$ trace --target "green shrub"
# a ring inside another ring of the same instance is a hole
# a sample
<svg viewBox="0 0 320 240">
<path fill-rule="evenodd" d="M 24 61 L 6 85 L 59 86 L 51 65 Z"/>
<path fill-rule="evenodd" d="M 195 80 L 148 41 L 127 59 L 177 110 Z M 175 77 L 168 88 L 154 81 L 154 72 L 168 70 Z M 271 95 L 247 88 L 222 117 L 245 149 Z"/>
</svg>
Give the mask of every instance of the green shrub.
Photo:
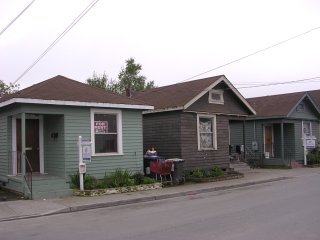
<svg viewBox="0 0 320 240">
<path fill-rule="evenodd" d="M 156 180 L 154 178 L 146 177 L 144 175 L 143 180 L 143 184 L 152 184 L 156 182 Z"/>
<path fill-rule="evenodd" d="M 142 173 L 138 172 L 136 173 L 132 176 L 134 180 L 134 184 L 136 185 L 140 185 L 143 184 L 144 180 L 144 175 Z"/>
<path fill-rule="evenodd" d="M 211 176 L 214 177 L 224 176 L 225 173 L 224 172 L 220 167 L 216 166 L 214 166 L 214 167 L 211 171 Z"/>
<path fill-rule="evenodd" d="M 319 164 L 320 162 L 320 154 L 318 150 L 316 149 L 313 150 L 307 154 L 307 164 L 310 165 L 315 164 Z"/>
<path fill-rule="evenodd" d="M 86 174 L 85 173 L 84 180 L 84 189 L 90 190 L 99 188 L 99 183 L 97 179 L 93 176 Z"/>
<path fill-rule="evenodd" d="M 126 170 L 122 171 L 121 169 L 116 169 L 115 172 L 110 175 L 111 183 L 111 187 L 121 187 L 130 186 L 134 184 L 134 180 L 131 178 L 130 173 Z"/>
<path fill-rule="evenodd" d="M 197 168 L 197 169 L 192 171 L 191 174 L 192 177 L 204 178 L 206 175 L 205 171 L 202 169 Z"/>
<path fill-rule="evenodd" d="M 69 175 L 70 179 L 71 188 L 79 188 L 80 186 L 80 175 L 78 170 L 76 173 L 72 174 Z"/>
<path fill-rule="evenodd" d="M 190 174 L 191 177 L 200 178 L 215 177 L 224 176 L 225 173 L 224 172 L 220 167 L 216 166 L 212 168 L 214 169 L 209 170 L 201 169 L 199 169 L 193 170 Z"/>
<path fill-rule="evenodd" d="M 99 181 L 93 176 L 87 175 L 89 174 L 84 174 L 84 189 L 95 189 L 99 185 Z M 80 188 L 80 174 L 78 170 L 76 173 L 69 175 L 71 184 L 71 188 Z"/>
</svg>

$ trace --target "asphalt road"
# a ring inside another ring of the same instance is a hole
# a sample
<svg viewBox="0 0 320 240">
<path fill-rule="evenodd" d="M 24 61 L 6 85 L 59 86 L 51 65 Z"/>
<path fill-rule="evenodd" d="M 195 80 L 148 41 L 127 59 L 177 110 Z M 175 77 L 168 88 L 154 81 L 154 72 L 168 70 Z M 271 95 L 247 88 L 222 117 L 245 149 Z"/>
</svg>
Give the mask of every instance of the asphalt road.
<svg viewBox="0 0 320 240">
<path fill-rule="evenodd" d="M 320 240 L 320 174 L 316 173 L 311 175 L 305 175 L 293 179 L 249 187 L 211 193 L 195 195 L 166 200 L 101 209 L 29 219 L 19 220 L 0 223 L 0 240 L 20 239 L 27 240 L 62 240 L 92 240 L 101 239 L 112 240 L 116 239 L 145 240 L 181 239 L 186 240 L 260 240 L 305 240 Z"/>
</svg>

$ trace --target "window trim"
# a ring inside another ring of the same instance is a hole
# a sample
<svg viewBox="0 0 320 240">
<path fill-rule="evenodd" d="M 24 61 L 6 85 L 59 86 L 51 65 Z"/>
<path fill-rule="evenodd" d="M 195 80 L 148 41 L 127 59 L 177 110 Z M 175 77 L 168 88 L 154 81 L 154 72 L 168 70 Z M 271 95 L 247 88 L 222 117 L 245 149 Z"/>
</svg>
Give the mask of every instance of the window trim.
<svg viewBox="0 0 320 240">
<path fill-rule="evenodd" d="M 212 104 L 222 104 L 222 105 L 224 104 L 224 100 L 223 93 L 225 91 L 216 89 L 211 89 L 209 92 L 209 97 L 208 102 Z M 213 99 L 212 98 L 212 93 L 217 94 L 221 97 L 220 98 L 219 100 Z"/>
<path fill-rule="evenodd" d="M 90 121 L 91 127 L 91 132 L 92 152 L 92 156 L 106 156 L 123 155 L 123 147 L 122 120 L 122 111 L 120 110 L 106 109 L 91 109 L 91 117 Z M 109 114 L 116 115 L 117 127 L 117 152 L 101 153 L 95 153 L 95 142 L 94 123 L 94 115 L 96 114 Z"/>
<path fill-rule="evenodd" d="M 197 131 L 198 151 L 215 150 L 217 150 L 217 136 L 216 119 L 216 115 L 210 115 L 202 114 L 198 114 L 197 117 Z M 212 125 L 213 133 L 212 131 L 213 137 L 213 147 L 211 148 L 201 148 L 200 139 L 199 123 L 201 118 L 205 118 L 212 119 Z"/>
</svg>

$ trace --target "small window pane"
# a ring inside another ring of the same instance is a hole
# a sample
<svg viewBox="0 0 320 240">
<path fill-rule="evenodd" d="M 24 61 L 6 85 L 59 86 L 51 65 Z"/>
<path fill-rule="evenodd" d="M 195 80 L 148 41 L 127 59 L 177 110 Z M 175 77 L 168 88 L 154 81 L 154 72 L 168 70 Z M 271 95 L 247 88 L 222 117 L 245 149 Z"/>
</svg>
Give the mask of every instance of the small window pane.
<svg viewBox="0 0 320 240">
<path fill-rule="evenodd" d="M 117 131 L 117 122 L 116 115 L 112 114 L 95 114 L 94 117 L 94 123 L 95 133 L 116 133 Z"/>
<path fill-rule="evenodd" d="M 221 94 L 215 93 L 211 93 L 211 99 L 215 101 L 221 101 Z"/>
<path fill-rule="evenodd" d="M 208 133 L 212 132 L 212 119 L 208 118 L 200 118 L 199 121 L 199 131 L 202 133 Z"/>
<path fill-rule="evenodd" d="M 95 134 L 95 153 L 104 153 L 117 152 L 117 135 L 115 134 Z"/>
<path fill-rule="evenodd" d="M 303 133 L 307 136 L 311 136 L 311 123 L 309 122 L 304 122 L 303 125 Z"/>
<path fill-rule="evenodd" d="M 200 144 L 201 148 L 213 148 L 213 144 L 212 133 L 200 133 Z"/>
</svg>

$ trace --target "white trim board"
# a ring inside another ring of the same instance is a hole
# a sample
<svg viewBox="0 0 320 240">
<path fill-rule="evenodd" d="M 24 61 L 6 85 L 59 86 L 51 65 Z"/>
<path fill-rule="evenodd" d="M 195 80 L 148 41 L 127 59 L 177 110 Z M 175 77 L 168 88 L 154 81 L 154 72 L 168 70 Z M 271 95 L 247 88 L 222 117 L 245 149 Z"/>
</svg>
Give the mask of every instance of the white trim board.
<svg viewBox="0 0 320 240">
<path fill-rule="evenodd" d="M 38 104 L 54 105 L 71 106 L 76 106 L 95 107 L 112 108 L 133 109 L 150 110 L 155 108 L 153 106 L 145 105 L 139 105 L 119 104 L 106 103 L 90 102 L 71 101 L 55 100 L 46 100 L 38 99 L 18 98 L 14 98 L 0 103 L 0 108 L 14 103 Z"/>
</svg>

